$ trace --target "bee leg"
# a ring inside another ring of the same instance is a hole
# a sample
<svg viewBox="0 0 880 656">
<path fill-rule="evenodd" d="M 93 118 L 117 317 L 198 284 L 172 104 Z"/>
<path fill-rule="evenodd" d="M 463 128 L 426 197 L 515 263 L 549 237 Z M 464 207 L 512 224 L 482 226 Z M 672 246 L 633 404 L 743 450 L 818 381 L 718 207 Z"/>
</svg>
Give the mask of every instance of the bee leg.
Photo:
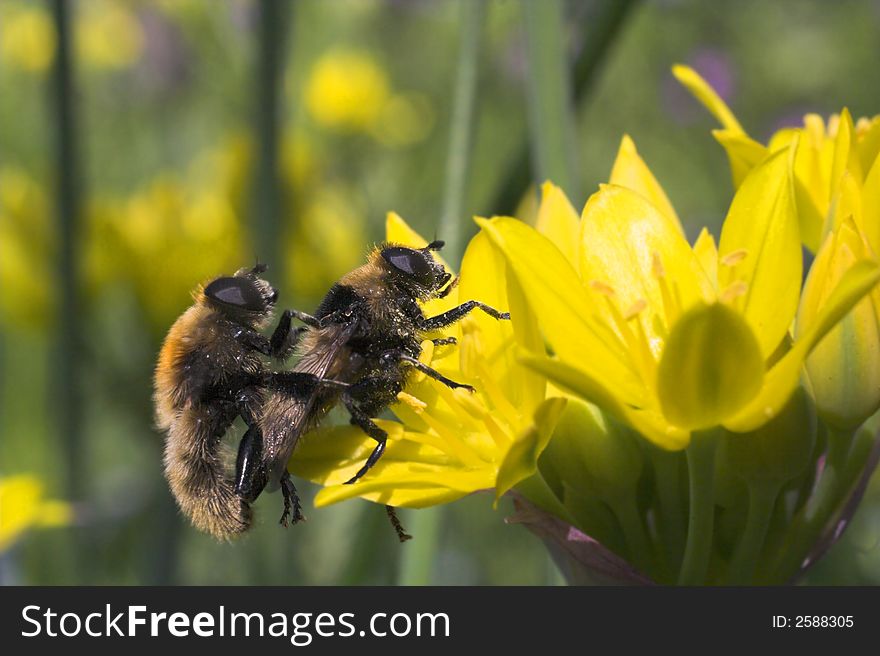
<svg viewBox="0 0 880 656">
<path fill-rule="evenodd" d="M 280 319 L 278 324 L 269 341 L 269 349 L 271 357 L 283 361 L 289 357 L 296 346 L 301 336 L 307 329 L 303 327 L 293 329 L 291 325 L 291 320 L 293 316 L 293 311 L 289 310 L 285 310 Z"/>
<path fill-rule="evenodd" d="M 434 346 L 456 345 L 458 340 L 454 337 L 446 337 L 444 338 L 437 338 L 431 340 Z"/>
<path fill-rule="evenodd" d="M 351 424 L 358 426 L 368 435 L 377 441 L 377 445 L 371 453 L 366 462 L 356 474 L 352 478 L 345 482 L 345 484 L 353 484 L 364 475 L 373 467 L 383 454 L 386 446 L 387 436 L 387 432 L 374 423 L 370 417 L 359 408 L 355 404 L 352 398 L 348 394 L 344 394 L 342 400 L 351 415 Z"/>
<path fill-rule="evenodd" d="M 241 440 L 236 461 L 236 471 L 234 492 L 245 501 L 252 503 L 260 494 L 268 482 L 265 473 L 260 466 L 262 451 L 263 435 L 255 423 L 249 427 Z"/>
<path fill-rule="evenodd" d="M 439 298 L 445 298 L 458 284 L 460 279 L 457 275 L 448 285 L 441 290 L 437 296 Z"/>
<path fill-rule="evenodd" d="M 420 330 L 429 331 L 438 329 L 452 324 L 459 320 L 475 309 L 478 308 L 493 318 L 501 320 L 509 320 L 511 315 L 507 312 L 501 312 L 493 308 L 478 301 L 470 300 L 437 316 L 423 319 L 418 326 Z"/>
<path fill-rule="evenodd" d="M 324 387 L 338 389 L 346 389 L 351 386 L 347 383 L 330 379 L 323 379 L 311 373 L 291 371 L 283 371 L 279 372 L 270 372 L 264 375 L 263 386 L 267 388 L 284 392 L 296 398 L 305 398 L 312 394 L 317 387 Z"/>
<path fill-rule="evenodd" d="M 300 501 L 295 487 L 290 477 L 289 472 L 285 471 L 280 481 L 282 493 L 284 500 L 284 510 L 279 522 L 283 527 L 287 528 L 289 524 L 288 518 L 290 517 L 292 507 L 292 524 L 296 524 L 306 519 L 302 513 Z"/>
<path fill-rule="evenodd" d="M 394 357 L 399 361 L 407 362 L 417 370 L 453 389 L 462 388 L 474 393 L 475 390 L 471 385 L 458 383 L 444 376 L 434 369 L 415 358 L 405 354 L 395 353 Z"/>
<path fill-rule="evenodd" d="M 396 510 L 393 506 L 386 505 L 385 508 L 390 521 L 397 534 L 398 539 L 402 543 L 413 538 L 412 536 L 406 532 L 397 515 Z"/>
</svg>

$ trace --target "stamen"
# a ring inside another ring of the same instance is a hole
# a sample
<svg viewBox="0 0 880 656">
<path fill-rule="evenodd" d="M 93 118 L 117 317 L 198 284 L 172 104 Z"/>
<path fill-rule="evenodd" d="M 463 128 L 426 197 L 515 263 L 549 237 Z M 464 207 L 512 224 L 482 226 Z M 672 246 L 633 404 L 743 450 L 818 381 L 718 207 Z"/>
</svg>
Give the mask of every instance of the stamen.
<svg viewBox="0 0 880 656">
<path fill-rule="evenodd" d="M 429 413 L 425 413 L 421 416 L 431 429 L 443 439 L 444 446 L 443 450 L 456 458 L 464 464 L 473 467 L 478 467 L 484 464 L 485 460 L 465 441 L 459 436 L 458 431 L 455 430 L 445 422 L 439 421 Z"/>
<path fill-rule="evenodd" d="M 674 294 L 665 271 L 660 254 L 656 250 L 652 254 L 652 272 L 658 282 L 664 309 L 665 325 L 670 326 L 675 323 L 681 312 L 681 307 L 676 294 Z"/>
<path fill-rule="evenodd" d="M 612 297 L 616 296 L 616 292 L 612 287 L 603 282 L 596 280 L 591 280 L 589 283 L 590 287 L 595 291 L 607 297 Z"/>
<path fill-rule="evenodd" d="M 737 249 L 727 254 L 720 259 L 721 264 L 728 267 L 734 267 L 741 262 L 747 257 L 748 253 L 747 249 Z"/>
<path fill-rule="evenodd" d="M 406 405 L 419 415 L 429 406 L 427 404 L 411 394 L 401 391 L 396 397 L 398 401 Z"/>
<path fill-rule="evenodd" d="M 656 250 L 652 254 L 652 273 L 656 278 L 661 279 L 665 277 L 665 272 L 660 255 Z"/>
<path fill-rule="evenodd" d="M 643 311 L 647 308 L 647 302 L 644 298 L 640 298 L 627 309 L 623 314 L 623 318 L 628 322 L 639 315 Z"/>
<path fill-rule="evenodd" d="M 734 282 L 722 291 L 719 298 L 721 302 L 728 304 L 732 303 L 736 299 L 746 294 L 748 287 L 747 282 L 740 280 Z"/>
</svg>

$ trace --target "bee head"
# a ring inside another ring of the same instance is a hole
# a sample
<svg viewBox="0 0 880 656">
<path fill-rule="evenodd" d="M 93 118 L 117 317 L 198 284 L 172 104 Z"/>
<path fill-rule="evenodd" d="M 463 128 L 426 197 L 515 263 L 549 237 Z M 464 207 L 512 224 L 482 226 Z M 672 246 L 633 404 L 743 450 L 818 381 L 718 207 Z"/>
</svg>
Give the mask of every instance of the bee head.
<svg viewBox="0 0 880 656">
<path fill-rule="evenodd" d="M 258 263 L 255 267 L 248 269 L 241 269 L 233 275 L 216 278 L 203 288 L 203 294 L 208 303 L 230 319 L 245 324 L 261 327 L 270 320 L 279 293 L 266 281 L 258 276 L 266 270 L 266 266 Z"/>
<path fill-rule="evenodd" d="M 420 250 L 397 245 L 386 245 L 380 249 L 381 258 L 390 277 L 398 284 L 410 290 L 416 298 L 425 299 L 435 295 L 450 281 L 451 274 L 446 271 L 442 264 L 433 257 L 432 252 L 440 250 L 445 245 L 443 241 L 435 241 Z"/>
</svg>

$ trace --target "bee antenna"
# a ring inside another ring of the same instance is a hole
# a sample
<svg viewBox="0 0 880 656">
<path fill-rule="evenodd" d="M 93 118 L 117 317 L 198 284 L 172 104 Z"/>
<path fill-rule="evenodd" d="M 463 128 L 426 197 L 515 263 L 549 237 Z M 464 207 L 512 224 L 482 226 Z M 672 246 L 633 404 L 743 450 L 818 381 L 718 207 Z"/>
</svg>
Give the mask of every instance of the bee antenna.
<svg viewBox="0 0 880 656">
<path fill-rule="evenodd" d="M 268 264 L 260 262 L 258 255 L 256 258 L 255 264 L 251 271 L 253 274 L 258 275 L 264 273 L 268 268 Z"/>
</svg>

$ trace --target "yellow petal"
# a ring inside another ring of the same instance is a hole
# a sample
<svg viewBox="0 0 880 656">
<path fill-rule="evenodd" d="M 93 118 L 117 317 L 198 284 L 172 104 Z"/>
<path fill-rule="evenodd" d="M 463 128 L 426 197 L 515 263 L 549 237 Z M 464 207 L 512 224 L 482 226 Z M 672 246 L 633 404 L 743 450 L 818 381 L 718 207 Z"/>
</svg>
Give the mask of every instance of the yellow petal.
<svg viewBox="0 0 880 656">
<path fill-rule="evenodd" d="M 476 309 L 462 323 L 462 338 L 459 344 L 460 369 L 470 378 L 478 378 L 481 370 L 474 364 L 481 359 L 493 377 L 500 385 L 505 397 L 524 412 L 530 413 L 543 398 L 545 384 L 542 378 L 518 365 L 512 344 L 516 343 L 527 349 L 540 350 L 544 347 L 535 316 L 517 288 L 512 295 L 509 287 L 518 285 L 514 277 L 508 280 L 506 260 L 501 252 L 493 246 L 487 235 L 481 232 L 472 239 L 464 255 L 459 293 L 462 300 L 478 300 L 494 308 L 511 313 L 511 321 L 499 321 Z"/>
<path fill-rule="evenodd" d="M 628 135 L 624 135 L 621 142 L 616 159 L 612 168 L 609 184 L 625 187 L 641 195 L 655 207 L 665 216 L 671 219 L 676 229 L 683 235 L 684 231 L 677 215 L 666 194 L 648 167 L 639 155 L 633 141 Z"/>
<path fill-rule="evenodd" d="M 716 426 L 741 408 L 758 393 L 761 387 L 764 371 L 763 357 L 753 332 L 739 314 L 724 304 L 699 305 L 689 311 L 675 324 L 668 338 L 658 370 L 658 395 L 664 415 L 676 425 L 695 430 Z"/>
<path fill-rule="evenodd" d="M 709 111 L 727 130 L 745 135 L 745 132 L 729 108 L 705 80 L 691 68 L 683 65 L 675 65 L 672 70 L 674 75 Z"/>
<path fill-rule="evenodd" d="M 599 379 L 607 381 L 608 386 L 629 403 L 641 406 L 645 391 L 630 369 L 624 353 L 602 322 L 596 318 L 596 306 L 590 302 L 577 274 L 568 261 L 555 245 L 532 228 L 514 219 L 496 216 L 493 220 L 476 219 L 496 247 L 502 252 L 526 299 L 537 315 L 542 331 L 556 353 L 565 361 L 575 363 L 586 372 Z"/>
<path fill-rule="evenodd" d="M 557 246 L 573 266 L 577 267 L 579 243 L 579 215 L 572 205 L 562 189 L 546 181 L 541 187 L 541 202 L 538 210 L 535 228 Z"/>
<path fill-rule="evenodd" d="M 878 158 L 867 174 L 862 191 L 862 204 L 863 218 L 861 227 L 874 255 L 880 255 L 880 158 Z"/>
<path fill-rule="evenodd" d="M 802 254 L 792 185 L 791 152 L 780 151 L 767 159 L 750 173 L 736 194 L 722 229 L 719 250 L 722 265 L 719 269 L 719 287 L 722 291 L 736 284 L 746 283 L 746 290 L 734 302 L 754 331 L 765 357 L 771 354 L 785 335 L 797 308 L 802 270 Z M 725 259 L 737 253 L 745 255 L 724 266 Z"/>
<path fill-rule="evenodd" d="M 496 485 L 496 503 L 504 494 L 521 481 L 533 475 L 537 470 L 538 459 L 548 444 L 560 416 L 566 405 L 566 398 L 550 398 L 541 403 L 535 411 L 533 423 L 520 433 L 507 452 L 498 470 Z"/>
<path fill-rule="evenodd" d="M 450 501 L 480 489 L 487 489 L 494 486 L 494 467 L 476 468 L 466 466 L 447 452 L 437 447 L 435 438 L 405 431 L 402 424 L 377 419 L 377 423 L 389 434 L 385 453 L 365 477 L 353 485 L 342 485 L 363 465 L 376 443 L 358 428 L 350 426 L 322 427 L 308 434 L 297 448 L 288 468 L 294 474 L 325 486 L 316 498 L 316 505 L 324 505 L 359 496 L 378 502 L 397 506 L 420 507 Z"/>
<path fill-rule="evenodd" d="M 768 155 L 769 150 L 740 131 L 724 129 L 726 130 L 714 130 L 712 134 L 725 150 L 729 160 L 734 188 L 738 188 L 742 183 L 748 173 Z"/>
<path fill-rule="evenodd" d="M 725 427 L 734 432 L 748 432 L 756 429 L 774 417 L 787 402 L 798 383 L 804 359 L 818 343 L 880 280 L 880 267 L 875 261 L 863 260 L 858 262 L 848 270 L 827 300 L 811 325 L 802 332 L 792 347 L 765 375 L 764 384 L 759 394 L 741 411 L 724 423 Z"/>
<path fill-rule="evenodd" d="M 638 316 L 655 356 L 659 355 L 665 333 L 681 312 L 703 298 L 703 289 L 709 286 L 703 269 L 686 240 L 670 221 L 640 195 L 622 187 L 604 185 L 588 201 L 584 209 L 581 225 L 583 246 L 581 268 L 582 278 L 587 284 L 596 281 L 612 289 L 622 311 L 641 303 L 647 302 L 647 309 Z"/>
<path fill-rule="evenodd" d="M 708 286 L 704 290 L 704 299 L 708 302 L 716 301 L 718 288 L 718 253 L 714 238 L 705 226 L 701 231 L 693 247 L 694 252 L 703 269 Z"/>
<path fill-rule="evenodd" d="M 876 411 L 880 400 L 880 328 L 873 300 L 870 296 L 861 300 L 816 346 L 805 362 L 820 415 L 829 424 L 843 430 L 855 428 Z M 804 331 L 816 320 L 834 287 L 856 260 L 866 257 L 866 246 L 853 221 L 845 220 L 826 240 L 816 257 L 806 283 L 797 322 L 798 334 Z"/>
<path fill-rule="evenodd" d="M 857 150 L 862 171 L 866 173 L 874 166 L 880 151 L 880 117 L 875 116 L 873 119 L 860 119 L 856 131 Z"/>
<path fill-rule="evenodd" d="M 523 354 L 520 357 L 524 365 L 531 367 L 545 375 L 547 379 L 587 401 L 593 403 L 631 426 L 656 445 L 667 450 L 678 450 L 686 448 L 690 439 L 690 433 L 686 430 L 672 425 L 658 412 L 645 408 L 638 408 L 623 402 L 601 381 L 567 363 L 542 356 Z"/>
</svg>

